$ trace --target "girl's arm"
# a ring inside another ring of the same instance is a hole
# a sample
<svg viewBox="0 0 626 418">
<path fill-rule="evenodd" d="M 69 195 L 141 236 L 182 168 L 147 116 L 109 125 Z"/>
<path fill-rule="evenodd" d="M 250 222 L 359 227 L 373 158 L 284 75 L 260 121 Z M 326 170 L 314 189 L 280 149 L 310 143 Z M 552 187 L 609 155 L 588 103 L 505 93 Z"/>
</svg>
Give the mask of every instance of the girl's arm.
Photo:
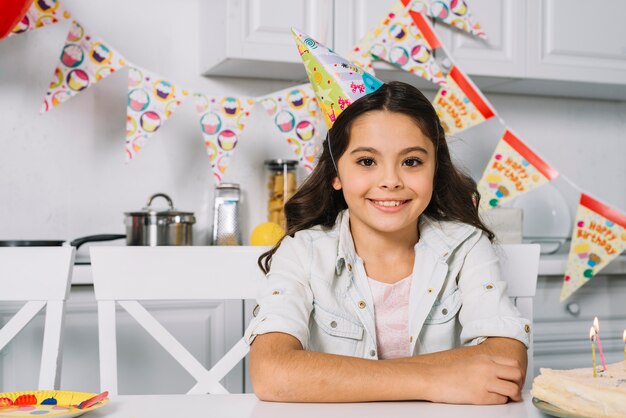
<svg viewBox="0 0 626 418">
<path fill-rule="evenodd" d="M 430 355 L 430 361 L 419 361 L 421 355 L 408 361 L 388 360 L 372 360 L 314 352 L 304 351 L 298 339 L 285 333 L 268 333 L 257 336 L 251 347 L 250 360 L 251 376 L 255 392 L 261 400 L 288 402 L 352 402 L 398 400 L 424 400 L 449 403 L 494 404 L 506 403 L 509 398 L 516 400 L 521 400 L 519 382 L 523 379 L 519 364 L 511 358 L 479 353 L 478 347 L 459 349 L 459 353 L 443 354 L 448 357 L 437 360 L 439 353 Z"/>
</svg>

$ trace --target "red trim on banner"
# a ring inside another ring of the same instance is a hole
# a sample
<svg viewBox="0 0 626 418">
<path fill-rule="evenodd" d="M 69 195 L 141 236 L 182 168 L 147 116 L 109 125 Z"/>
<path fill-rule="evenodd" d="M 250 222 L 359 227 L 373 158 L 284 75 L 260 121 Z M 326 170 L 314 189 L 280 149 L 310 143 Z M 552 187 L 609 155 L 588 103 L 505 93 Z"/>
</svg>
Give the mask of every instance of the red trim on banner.
<svg viewBox="0 0 626 418">
<path fill-rule="evenodd" d="M 552 180 L 559 176 L 559 173 L 549 165 L 536 154 L 524 143 L 509 130 L 507 128 L 502 138 L 506 142 L 510 145 L 531 164 L 541 172 L 544 176 L 550 180 Z"/>
<path fill-rule="evenodd" d="M 433 49 L 441 47 L 441 43 L 439 39 L 431 26 L 427 20 L 422 13 L 416 12 L 410 10 L 409 13 L 413 20 L 431 48 Z"/>
<path fill-rule="evenodd" d="M 581 193 L 580 204 L 584 206 L 611 221 L 625 228 L 626 228 L 626 215 L 623 214 L 615 210 L 583 193 Z"/>
<path fill-rule="evenodd" d="M 462 71 L 455 66 L 453 66 L 449 74 L 486 120 L 496 115 L 495 112 L 488 103 L 485 101 L 477 90 L 462 72 Z"/>
</svg>

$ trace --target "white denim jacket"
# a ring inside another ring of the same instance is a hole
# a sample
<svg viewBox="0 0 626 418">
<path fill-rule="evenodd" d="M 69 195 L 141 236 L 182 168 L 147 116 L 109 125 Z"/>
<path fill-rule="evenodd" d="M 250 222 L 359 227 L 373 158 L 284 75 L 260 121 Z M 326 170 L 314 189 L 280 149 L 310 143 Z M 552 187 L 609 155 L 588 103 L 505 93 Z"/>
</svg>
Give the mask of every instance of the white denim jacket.
<svg viewBox="0 0 626 418">
<path fill-rule="evenodd" d="M 339 214 L 334 227 L 328 230 L 316 227 L 296 233 L 293 238 L 287 236 L 273 256 L 266 283 L 258 298 L 259 309 L 246 331 L 244 338 L 250 345 L 257 335 L 272 332 L 288 333 L 298 339 L 305 350 L 322 352 L 374 359 L 378 359 L 373 301 L 362 259 L 356 254 L 349 226 L 349 214 L 347 210 Z M 463 223 L 434 221 L 422 216 L 419 223 L 420 238 L 415 247 L 415 258 L 409 304 L 409 338 L 413 355 L 435 352 L 465 345 L 479 344 L 487 337 L 510 337 L 529 345 L 529 320 L 523 319 L 506 294 L 506 283 L 501 279 L 498 259 L 490 242 L 481 230 Z"/>
</svg>

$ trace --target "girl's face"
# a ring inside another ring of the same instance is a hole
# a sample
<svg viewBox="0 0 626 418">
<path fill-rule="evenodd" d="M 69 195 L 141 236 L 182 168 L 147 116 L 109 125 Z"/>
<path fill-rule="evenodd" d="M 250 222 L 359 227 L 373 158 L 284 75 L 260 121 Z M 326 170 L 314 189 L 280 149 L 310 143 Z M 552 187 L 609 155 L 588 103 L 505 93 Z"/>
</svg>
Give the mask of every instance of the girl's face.
<svg viewBox="0 0 626 418">
<path fill-rule="evenodd" d="M 347 148 L 338 162 L 338 176 L 333 181 L 332 185 L 335 190 L 342 190 L 345 200 L 350 211 L 351 228 L 353 233 L 368 234 L 372 233 L 387 234 L 405 234 L 406 238 L 416 236 L 418 218 L 428 205 L 432 197 L 435 168 L 435 150 L 433 144 L 410 117 L 403 114 L 386 111 L 372 111 L 361 116 L 353 122 Z"/>
</svg>

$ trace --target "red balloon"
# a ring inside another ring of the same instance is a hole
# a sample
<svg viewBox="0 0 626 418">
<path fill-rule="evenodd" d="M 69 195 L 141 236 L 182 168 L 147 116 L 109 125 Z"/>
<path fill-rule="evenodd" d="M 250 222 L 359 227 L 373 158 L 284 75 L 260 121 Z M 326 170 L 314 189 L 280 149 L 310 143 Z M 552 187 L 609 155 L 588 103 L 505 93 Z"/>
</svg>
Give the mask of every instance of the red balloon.
<svg viewBox="0 0 626 418">
<path fill-rule="evenodd" d="M 17 25 L 24 16 L 28 10 L 33 1 L 34 0 L 0 0 L 0 39 L 6 38 Z"/>
</svg>

